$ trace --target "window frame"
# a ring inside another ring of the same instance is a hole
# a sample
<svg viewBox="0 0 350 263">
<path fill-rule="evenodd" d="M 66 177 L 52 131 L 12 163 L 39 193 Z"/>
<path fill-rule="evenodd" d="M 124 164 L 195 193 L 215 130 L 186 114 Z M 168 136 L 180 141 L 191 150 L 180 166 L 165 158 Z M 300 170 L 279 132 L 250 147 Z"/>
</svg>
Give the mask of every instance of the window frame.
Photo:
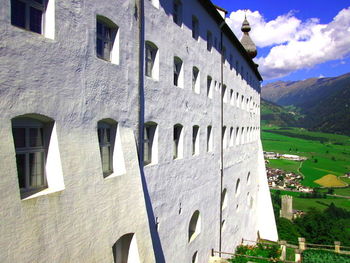
<svg viewBox="0 0 350 263">
<path fill-rule="evenodd" d="M 207 30 L 207 49 L 210 53 L 212 51 L 213 43 L 213 35 L 211 31 Z"/>
<path fill-rule="evenodd" d="M 182 141 L 183 126 L 180 124 L 175 124 L 173 128 L 173 159 L 180 159 L 183 157 L 183 153 L 180 151 L 184 150 L 180 148 L 183 146 L 181 145 Z"/>
<path fill-rule="evenodd" d="M 144 143 L 143 156 L 143 163 L 145 166 L 151 164 L 155 163 L 157 158 L 156 154 L 154 151 L 157 137 L 156 132 L 157 128 L 157 124 L 152 122 L 148 122 L 144 124 L 143 145 Z"/>
<path fill-rule="evenodd" d="M 52 127 L 51 122 L 44 122 L 40 120 L 30 117 L 17 117 L 12 120 L 12 131 L 16 156 L 16 160 L 17 172 L 19 187 L 22 197 L 25 197 L 40 191 L 44 189 L 48 188 L 47 178 L 46 173 L 46 164 L 48 149 L 51 133 Z M 41 138 L 41 145 L 31 145 L 31 130 L 40 130 Z M 39 169 L 34 169 L 36 164 L 31 163 L 30 158 L 30 154 L 42 153 L 42 158 Z M 34 186 L 31 183 L 31 172 L 34 170 L 41 170 L 41 175 L 34 176 L 36 181 L 39 176 L 42 183 Z M 24 147 L 18 146 L 18 140 L 21 140 L 16 136 L 20 136 L 15 131 L 15 129 L 24 129 Z M 19 155 L 24 155 L 24 169 L 20 169 L 19 164 Z M 23 188 L 21 182 L 25 183 Z M 23 171 L 23 175 L 19 174 Z"/>
<path fill-rule="evenodd" d="M 101 59 L 118 65 L 119 55 L 117 52 L 117 59 L 113 59 L 114 48 L 118 50 L 116 51 L 119 52 L 118 49 L 118 43 L 116 43 L 118 39 L 118 35 L 119 27 L 110 20 L 107 18 L 103 16 L 97 15 L 96 18 L 96 56 Z M 102 53 L 99 52 L 99 41 L 101 41 L 101 51 Z M 107 47 L 108 52 L 109 53 L 105 54 L 106 47 L 105 46 L 107 42 L 108 49 Z M 101 27 L 101 32 L 99 32 L 99 24 Z M 108 32 L 108 34 L 107 35 L 104 33 Z"/>
<path fill-rule="evenodd" d="M 197 17 L 193 15 L 192 16 L 192 38 L 194 38 L 197 42 L 199 39 L 199 21 Z"/>
<path fill-rule="evenodd" d="M 178 0 L 174 0 L 173 3 L 173 19 L 174 23 L 181 27 L 182 25 L 182 2 Z"/>
<path fill-rule="evenodd" d="M 115 143 L 117 125 L 116 123 L 112 123 L 105 120 L 100 120 L 97 124 L 97 131 L 99 147 L 103 177 L 106 178 L 114 173 L 113 158 Z M 108 160 L 104 160 L 103 149 L 107 147 L 108 153 Z M 105 165 L 104 167 L 105 162 L 108 162 L 108 168 L 109 169 L 105 170 Z M 107 130 L 109 133 L 109 135 L 107 135 Z"/>
<path fill-rule="evenodd" d="M 42 0 L 42 3 L 38 3 L 37 1 L 31 0 L 11 0 L 11 23 L 12 25 L 29 31 L 32 32 L 43 35 L 44 33 L 44 24 L 46 8 L 48 3 L 48 0 Z M 24 4 L 24 25 L 17 24 L 19 23 L 14 21 L 15 17 L 14 19 L 15 8 L 14 4 L 15 2 Z M 36 31 L 33 29 L 31 29 L 31 18 L 33 15 L 31 12 L 31 8 L 35 9 L 37 11 L 41 12 L 40 31 L 40 32 Z"/>
<path fill-rule="evenodd" d="M 145 75 L 148 77 L 155 79 L 157 79 L 156 72 L 153 71 L 155 71 L 157 52 L 158 54 L 158 50 L 157 46 L 152 43 L 153 42 L 146 41 L 145 46 Z"/>
<path fill-rule="evenodd" d="M 174 59 L 174 77 L 173 82 L 174 86 L 181 87 L 182 87 L 181 83 L 180 82 L 180 78 L 181 78 L 183 62 L 180 58 L 175 56 Z"/>
</svg>

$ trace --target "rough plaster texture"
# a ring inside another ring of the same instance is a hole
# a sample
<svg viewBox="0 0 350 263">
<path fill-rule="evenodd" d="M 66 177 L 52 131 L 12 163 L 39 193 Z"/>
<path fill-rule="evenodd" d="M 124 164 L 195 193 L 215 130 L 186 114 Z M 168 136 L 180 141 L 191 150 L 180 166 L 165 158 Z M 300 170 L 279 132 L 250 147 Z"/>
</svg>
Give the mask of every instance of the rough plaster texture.
<svg viewBox="0 0 350 263">
<path fill-rule="evenodd" d="M 161 241 L 152 243 L 155 254 L 163 254 L 166 262 L 190 262 L 194 253 L 198 250 L 198 262 L 208 262 L 211 248 L 219 249 L 220 179 L 220 152 L 221 130 L 220 122 L 221 84 L 219 43 L 220 33 L 218 26 L 197 1 L 183 1 L 183 22 L 181 27 L 172 22 L 172 1 L 145 1 L 145 39 L 158 46 L 159 70 L 157 80 L 146 77 L 144 82 L 145 122 L 157 122 L 157 160 L 144 168 L 146 184 L 142 190 L 134 136 L 137 132 L 138 116 L 138 47 L 136 41 L 138 32 L 134 1 L 70 1 L 55 0 L 55 35 L 52 39 L 14 27 L 10 22 L 10 1 L 0 0 L 0 98 L 1 120 L 0 133 L 0 195 L 1 201 L 0 262 L 113 262 L 112 246 L 123 234 L 136 233 L 140 262 L 155 262 L 149 230 Z M 231 52 L 235 61 L 244 69 L 243 78 L 226 61 L 223 72 L 227 93 L 224 105 L 224 123 L 229 137 L 230 127 L 234 129 L 234 137 L 226 139 L 240 142 L 224 149 L 224 172 L 223 184 L 227 191 L 227 206 L 222 210 L 224 220 L 222 250 L 232 251 L 242 238 L 255 240 L 259 231 L 261 237 L 275 240 L 277 236 L 265 173 L 259 134 L 259 122 L 260 89 L 258 80 L 244 59 L 224 35 L 227 58 Z M 11 125 L 11 118 L 28 113 L 42 114 L 54 119 L 63 179 L 63 189 L 26 200 L 20 198 Z M 108 117 L 118 122 L 126 173 L 103 179 L 97 135 L 97 121 Z M 97 58 L 95 48 L 96 15 L 106 16 L 119 27 L 120 56 L 118 65 Z M 178 123 L 183 125 L 183 158 L 173 161 L 173 126 Z M 195 210 L 200 210 L 201 231 L 193 241 L 188 242 L 188 225 Z M 183 89 L 173 86 L 173 61 L 175 55 L 183 60 Z M 192 156 L 192 125 L 199 125 L 199 155 Z M 199 19 L 199 41 L 193 40 L 190 29 L 192 13 Z M 200 89 L 198 94 L 192 90 L 192 66 L 199 68 Z M 206 152 L 206 132 L 208 124 L 212 126 L 213 152 Z M 212 31 L 214 47 L 210 53 L 206 48 L 206 30 Z M 212 99 L 206 96 L 207 75 L 212 77 Z M 155 216 L 148 222 L 145 202 L 149 193 L 148 216 Z M 239 191 L 235 192 L 237 179 L 241 179 Z M 154 223 L 156 216 L 159 224 L 157 233 Z M 230 98 L 231 88 L 236 99 Z M 239 126 L 239 141 L 235 132 Z M 252 132 L 247 133 L 247 127 L 253 127 Z M 249 105 L 245 101 L 251 98 Z"/>
<path fill-rule="evenodd" d="M 172 1 L 160 1 L 159 9 L 146 0 L 145 5 L 146 20 L 145 29 L 146 41 L 150 41 L 158 47 L 159 57 L 159 79 L 145 78 L 145 122 L 150 121 L 158 123 L 158 133 L 159 157 L 158 164 L 147 165 L 144 169 L 148 187 L 151 197 L 154 214 L 159 223 L 158 231 L 166 262 L 190 262 L 194 253 L 198 250 L 198 262 L 207 262 L 210 255 L 210 248 L 219 248 L 220 174 L 220 109 L 221 97 L 219 85 L 221 81 L 220 70 L 221 57 L 217 47 L 208 52 L 206 40 L 207 29 L 211 31 L 214 39 L 220 40 L 220 32 L 218 26 L 197 1 L 183 1 L 183 22 L 181 27 L 172 21 Z M 232 144 L 224 150 L 224 186 L 227 190 L 227 206 L 223 210 L 224 221 L 222 250 L 231 251 L 241 242 L 242 238 L 256 240 L 258 231 L 267 238 L 277 239 L 272 207 L 268 203 L 270 198 L 267 183 L 260 178 L 265 171 L 264 163 L 261 164 L 259 158 L 262 153 L 258 128 L 251 134 L 249 142 L 233 146 Z M 231 42 L 224 36 L 227 57 L 224 67 L 224 83 L 227 87 L 227 93 L 224 105 L 224 121 L 228 142 L 230 128 L 244 127 L 245 131 L 243 137 L 247 139 L 246 131 L 247 127 L 260 128 L 260 117 L 257 108 L 260 104 L 259 83 L 256 77 Z M 184 153 L 182 159 L 173 160 L 172 151 L 173 125 L 179 123 L 184 126 Z M 188 243 L 188 229 L 190 218 L 197 209 L 201 214 L 201 233 L 192 241 Z M 180 88 L 173 85 L 173 61 L 175 55 L 183 60 L 184 86 Z M 199 154 L 192 157 L 192 128 L 195 124 L 199 126 Z M 199 69 L 200 91 L 198 95 L 192 88 L 192 69 L 195 65 Z M 213 126 L 214 152 L 206 153 L 207 126 Z M 243 79 L 227 62 L 231 52 L 234 58 L 233 65 L 237 59 L 244 68 Z M 199 41 L 193 39 L 191 30 L 193 14 L 199 19 Z M 208 98 L 206 92 L 208 74 L 217 84 L 213 89 L 213 99 Z M 229 97 L 232 88 L 234 96 L 239 91 L 239 99 L 244 94 L 244 105 L 237 106 L 237 102 Z M 241 182 L 240 193 L 235 195 L 235 187 L 238 177 Z M 247 71 L 254 81 L 249 85 L 246 76 Z M 259 209 L 265 210 L 265 215 L 258 215 Z M 252 98 L 250 105 L 246 105 L 246 98 Z M 247 183 L 248 172 L 251 177 Z M 265 182 L 267 187 L 260 187 Z M 269 225 L 263 225 L 270 220 Z M 259 188 L 264 190 L 261 194 Z M 260 227 L 266 228 L 264 232 Z"/>
<path fill-rule="evenodd" d="M 40 35 L 12 26 L 10 22 L 10 1 L 1 0 L 0 9 L 0 58 L 0 110 L 0 138 L 0 157 L 0 198 L 1 202 L 0 221 L 0 262 L 113 262 L 112 246 L 124 234 L 135 233 L 141 262 L 155 262 L 140 175 L 134 132 L 137 119 L 137 110 L 134 106 L 138 102 L 137 87 L 137 47 L 130 42 L 137 34 L 137 22 L 134 16 L 134 1 L 128 1 L 76 1 L 55 1 L 56 32 L 53 40 Z M 42 114 L 54 119 L 64 184 L 61 190 L 26 200 L 21 200 L 18 184 L 14 145 L 11 129 L 11 118 L 28 113 Z M 103 179 L 97 133 L 97 122 L 105 118 L 111 118 L 118 122 L 126 170 L 124 174 Z M 97 58 L 95 48 L 96 14 L 107 16 L 119 26 L 121 47 L 120 64 L 116 65 Z"/>
</svg>

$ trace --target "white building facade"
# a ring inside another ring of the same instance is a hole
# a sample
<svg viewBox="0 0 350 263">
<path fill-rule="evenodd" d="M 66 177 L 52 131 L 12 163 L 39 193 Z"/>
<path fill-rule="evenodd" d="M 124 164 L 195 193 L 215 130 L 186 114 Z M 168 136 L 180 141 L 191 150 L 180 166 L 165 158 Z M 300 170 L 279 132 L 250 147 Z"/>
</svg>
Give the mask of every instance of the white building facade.
<svg viewBox="0 0 350 263">
<path fill-rule="evenodd" d="M 208 0 L 179 1 L 175 0 L 103 0 L 99 1 L 23 0 L 1 0 L 0 79 L 0 107 L 1 111 L 0 142 L 0 193 L 1 197 L 0 262 L 208 262 L 211 250 L 233 251 L 242 239 L 255 240 L 258 236 L 272 240 L 278 240 L 267 182 L 260 138 L 260 76 L 256 66 L 224 21 L 224 11 L 218 9 Z"/>
</svg>

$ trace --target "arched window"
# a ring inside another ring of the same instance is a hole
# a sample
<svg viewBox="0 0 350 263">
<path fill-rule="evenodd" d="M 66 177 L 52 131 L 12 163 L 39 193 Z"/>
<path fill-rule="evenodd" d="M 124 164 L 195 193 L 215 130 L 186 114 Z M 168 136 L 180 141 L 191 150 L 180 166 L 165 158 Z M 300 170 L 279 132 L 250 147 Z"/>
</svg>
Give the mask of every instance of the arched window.
<svg viewBox="0 0 350 263">
<path fill-rule="evenodd" d="M 199 36 L 199 21 L 197 17 L 193 15 L 192 18 L 192 37 L 196 40 L 198 40 Z"/>
<path fill-rule="evenodd" d="M 124 235 L 118 239 L 116 243 L 113 245 L 112 250 L 113 253 L 114 263 L 139 263 L 140 261 L 136 237 L 133 232 L 128 234 Z"/>
<path fill-rule="evenodd" d="M 234 144 L 234 129 L 232 126 L 230 129 L 230 140 L 229 145 L 231 148 Z"/>
<path fill-rule="evenodd" d="M 226 208 L 227 206 L 227 189 L 225 189 L 227 188 L 223 189 L 221 197 L 221 208 L 222 210 Z"/>
<path fill-rule="evenodd" d="M 149 41 L 146 41 L 145 48 L 145 75 L 156 80 L 160 79 L 159 78 L 159 62 L 158 47 L 153 43 Z"/>
<path fill-rule="evenodd" d="M 213 141 L 212 130 L 212 126 L 208 126 L 207 129 L 207 152 L 212 152 L 213 150 Z"/>
<path fill-rule="evenodd" d="M 213 91 L 212 84 L 212 77 L 208 75 L 207 78 L 207 97 L 212 98 L 212 89 Z"/>
<path fill-rule="evenodd" d="M 240 192 L 240 179 L 238 178 L 236 182 L 235 193 L 236 196 L 238 196 Z"/>
<path fill-rule="evenodd" d="M 176 124 L 175 126 L 174 124 L 173 135 L 173 159 L 176 159 L 183 158 L 183 134 L 182 129 L 183 131 L 183 126 L 180 124 Z"/>
<path fill-rule="evenodd" d="M 192 155 L 198 155 L 199 153 L 199 126 L 195 125 L 194 127 L 193 125 L 192 132 Z"/>
<path fill-rule="evenodd" d="M 97 15 L 96 20 L 96 53 L 98 57 L 104 60 L 109 61 L 114 64 L 119 64 L 119 41 L 118 26 L 113 22 L 109 19 L 101 15 Z"/>
<path fill-rule="evenodd" d="M 227 138 L 226 127 L 225 125 L 222 129 L 222 141 L 223 149 L 226 149 L 227 147 Z"/>
<path fill-rule="evenodd" d="M 188 241 L 190 242 L 193 240 L 197 237 L 201 230 L 201 221 L 200 214 L 198 210 L 196 210 L 193 214 L 189 223 L 189 232 Z"/>
<path fill-rule="evenodd" d="M 250 183 L 250 179 L 251 181 L 250 177 L 251 173 L 249 172 L 248 171 L 247 179 L 247 183 L 249 186 Z"/>
<path fill-rule="evenodd" d="M 194 66 L 192 70 L 192 88 L 195 93 L 199 94 L 200 92 L 200 73 L 198 68 Z"/>
<path fill-rule="evenodd" d="M 192 259 L 192 261 L 190 262 L 194 263 L 198 263 L 198 251 L 197 251 L 193 254 Z"/>
<path fill-rule="evenodd" d="M 183 88 L 183 71 L 182 67 L 183 63 L 181 59 L 178 57 L 174 57 L 174 85 L 178 87 Z"/>
<path fill-rule="evenodd" d="M 177 25 L 181 26 L 182 24 L 182 2 L 178 0 L 174 0 L 173 5 L 173 20 Z"/>
<path fill-rule="evenodd" d="M 146 122 L 144 126 L 144 165 L 150 164 L 153 163 L 153 164 L 158 162 L 158 136 L 157 123 L 153 122 Z"/>
<path fill-rule="evenodd" d="M 113 174 L 118 175 L 125 173 L 125 166 L 123 153 L 121 145 L 120 135 L 119 135 L 117 122 L 112 119 L 102 119 L 97 124 L 97 132 L 100 151 L 101 162 L 103 174 L 103 177 L 108 177 Z"/>
</svg>

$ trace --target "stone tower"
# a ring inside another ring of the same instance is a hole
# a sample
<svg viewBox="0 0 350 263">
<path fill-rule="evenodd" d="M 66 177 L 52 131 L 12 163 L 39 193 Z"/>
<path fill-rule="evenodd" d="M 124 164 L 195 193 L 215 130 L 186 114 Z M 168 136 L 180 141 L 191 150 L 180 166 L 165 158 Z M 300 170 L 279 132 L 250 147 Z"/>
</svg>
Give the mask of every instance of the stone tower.
<svg viewBox="0 0 350 263">
<path fill-rule="evenodd" d="M 292 207 L 293 200 L 293 196 L 283 195 L 281 200 L 281 204 L 280 217 L 286 218 L 287 219 L 292 220 L 293 216 L 293 205 Z"/>
</svg>

